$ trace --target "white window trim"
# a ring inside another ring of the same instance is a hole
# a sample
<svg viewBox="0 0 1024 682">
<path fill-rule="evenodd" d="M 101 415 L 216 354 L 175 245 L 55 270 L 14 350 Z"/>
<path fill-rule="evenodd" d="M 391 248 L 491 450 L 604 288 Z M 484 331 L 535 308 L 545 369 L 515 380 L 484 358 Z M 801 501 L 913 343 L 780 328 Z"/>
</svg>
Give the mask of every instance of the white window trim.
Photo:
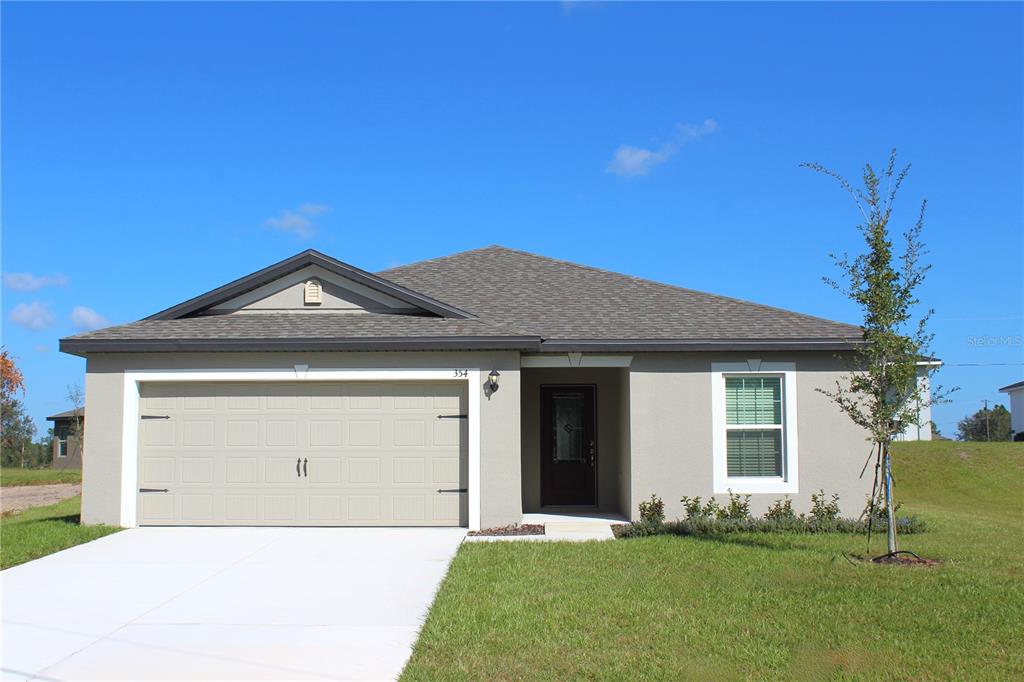
<svg viewBox="0 0 1024 682">
<path fill-rule="evenodd" d="M 712 423 L 713 433 L 713 489 L 715 494 L 727 494 L 729 490 L 737 494 L 795 494 L 799 492 L 798 477 L 798 446 L 796 373 L 795 362 L 762 362 L 757 359 L 744 362 L 730 362 L 712 363 L 711 372 Z M 781 376 L 783 380 L 783 477 L 729 477 L 727 465 L 727 432 L 725 377 L 734 376 Z"/>
<path fill-rule="evenodd" d="M 480 472 L 481 441 L 480 420 L 482 383 L 484 374 L 480 368 L 420 369 L 353 369 L 347 370 L 313 369 L 297 364 L 293 368 L 264 370 L 129 370 L 124 373 L 120 526 L 129 528 L 137 526 L 138 475 L 138 437 L 140 394 L 140 384 L 155 382 L 324 381 L 466 381 L 468 390 L 469 441 L 468 446 L 468 530 L 480 530 L 481 516 L 481 489 Z"/>
</svg>

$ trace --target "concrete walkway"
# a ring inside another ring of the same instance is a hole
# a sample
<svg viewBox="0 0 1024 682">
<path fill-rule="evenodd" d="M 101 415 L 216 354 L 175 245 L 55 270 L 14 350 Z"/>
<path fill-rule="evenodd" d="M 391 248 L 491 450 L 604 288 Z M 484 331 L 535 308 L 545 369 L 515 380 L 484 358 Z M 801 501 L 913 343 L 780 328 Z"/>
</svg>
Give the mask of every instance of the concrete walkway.
<svg viewBox="0 0 1024 682">
<path fill-rule="evenodd" d="M 146 528 L 128 530 L 1 572 L 3 630 L 0 664 L 5 679 L 79 680 L 84 679 L 393 679 L 402 671 L 436 590 L 466 531 L 459 529 L 247 528 Z"/>
</svg>

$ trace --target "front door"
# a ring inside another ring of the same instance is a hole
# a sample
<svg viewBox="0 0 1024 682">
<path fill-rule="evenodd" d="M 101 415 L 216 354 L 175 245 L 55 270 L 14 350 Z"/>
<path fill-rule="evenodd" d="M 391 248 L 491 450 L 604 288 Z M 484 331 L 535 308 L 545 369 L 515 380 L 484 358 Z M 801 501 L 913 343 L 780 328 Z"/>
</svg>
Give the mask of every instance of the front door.
<svg viewBox="0 0 1024 682">
<path fill-rule="evenodd" d="M 596 506 L 596 472 L 597 450 L 595 410 L 595 387 L 583 385 L 541 386 L 541 506 Z"/>
</svg>

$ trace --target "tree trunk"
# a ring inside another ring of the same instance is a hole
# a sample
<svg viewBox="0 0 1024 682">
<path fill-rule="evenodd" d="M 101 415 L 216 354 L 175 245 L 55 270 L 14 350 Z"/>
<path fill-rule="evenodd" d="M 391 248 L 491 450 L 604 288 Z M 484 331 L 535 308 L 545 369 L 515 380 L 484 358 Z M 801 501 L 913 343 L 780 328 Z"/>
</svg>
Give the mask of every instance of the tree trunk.
<svg viewBox="0 0 1024 682">
<path fill-rule="evenodd" d="M 891 457 L 888 442 L 880 445 L 883 449 L 883 483 L 885 499 L 887 522 L 887 550 L 890 554 L 898 551 L 897 534 L 893 504 L 891 469 Z"/>
</svg>

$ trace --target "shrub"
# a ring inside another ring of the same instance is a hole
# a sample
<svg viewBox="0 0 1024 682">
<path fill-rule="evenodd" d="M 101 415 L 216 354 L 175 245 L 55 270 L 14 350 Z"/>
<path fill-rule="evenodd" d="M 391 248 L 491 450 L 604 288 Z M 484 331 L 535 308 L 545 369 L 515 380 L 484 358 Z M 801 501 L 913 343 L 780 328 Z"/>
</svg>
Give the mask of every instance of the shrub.
<svg viewBox="0 0 1024 682">
<path fill-rule="evenodd" d="M 783 500 L 777 500 L 772 504 L 764 515 L 764 519 L 769 520 L 781 520 L 790 519 L 795 520 L 797 517 L 793 509 L 791 500 L 786 495 Z"/>
<path fill-rule="evenodd" d="M 693 498 L 685 496 L 681 500 L 686 514 L 686 518 L 694 518 L 702 516 L 703 514 L 701 506 L 701 497 L 698 496 Z"/>
<path fill-rule="evenodd" d="M 826 503 L 824 489 L 811 494 L 812 507 L 810 513 L 811 520 L 820 524 L 832 522 L 838 519 L 840 509 L 838 504 L 839 494 L 833 494 L 830 502 Z"/>
<path fill-rule="evenodd" d="M 664 503 L 654 495 L 640 505 L 641 521 L 616 527 L 616 537 L 623 538 L 645 537 L 655 535 L 714 536 L 740 532 L 767 533 L 833 533 L 856 534 L 866 533 L 868 526 L 868 508 L 860 519 L 839 518 L 838 495 L 833 494 L 828 502 L 822 489 L 812 495 L 812 507 L 809 514 L 796 515 L 788 496 L 772 504 L 762 519 L 755 519 L 749 515 L 749 496 L 740 496 L 729 492 L 729 504 L 722 508 L 713 497 L 703 504 L 700 497 L 685 497 L 681 499 L 686 515 L 686 519 L 664 522 Z M 897 516 L 896 522 L 900 533 L 921 533 L 927 530 L 926 524 L 916 516 Z M 885 509 L 876 509 L 872 523 L 874 528 L 883 529 L 885 522 Z M 897 504 L 893 512 L 900 510 Z"/>
<path fill-rule="evenodd" d="M 704 536 L 711 537 L 741 532 L 754 533 L 781 533 L 804 534 L 832 533 L 841 534 L 864 534 L 867 529 L 867 521 L 844 518 L 838 518 L 828 523 L 818 523 L 808 516 L 787 518 L 757 519 L 749 517 L 742 519 L 724 519 L 705 517 L 697 517 L 666 522 L 661 524 L 653 524 L 643 521 L 618 527 L 615 534 L 620 538 L 631 538 L 657 535 Z M 902 517 L 897 521 L 900 533 L 917 533 L 926 532 L 927 528 L 924 523 L 915 517 Z"/>
<path fill-rule="evenodd" d="M 664 508 L 664 504 L 662 500 L 654 494 L 652 494 L 650 500 L 639 503 L 639 510 L 641 522 L 648 524 L 659 525 L 663 523 L 665 518 Z"/>
<path fill-rule="evenodd" d="M 728 519 L 737 520 L 750 518 L 750 495 L 742 496 L 736 495 L 728 489 L 729 501 L 728 505 L 717 511 L 717 519 Z"/>
</svg>

